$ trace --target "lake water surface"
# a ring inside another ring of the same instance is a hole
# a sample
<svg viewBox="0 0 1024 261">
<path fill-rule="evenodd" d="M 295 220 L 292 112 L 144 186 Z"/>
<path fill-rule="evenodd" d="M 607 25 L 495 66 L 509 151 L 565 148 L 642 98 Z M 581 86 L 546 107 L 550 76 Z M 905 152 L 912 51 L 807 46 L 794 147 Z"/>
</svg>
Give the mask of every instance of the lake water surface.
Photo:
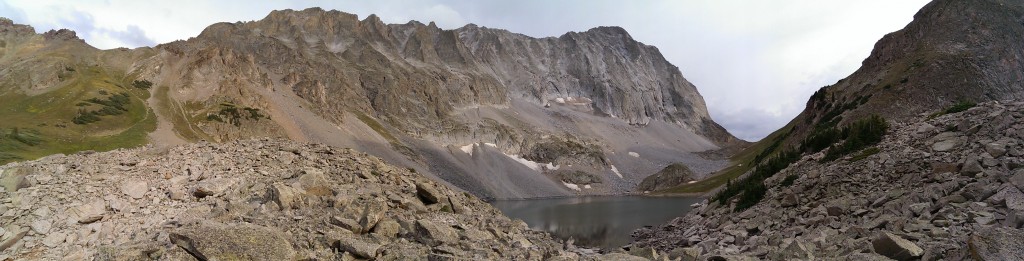
<svg viewBox="0 0 1024 261">
<path fill-rule="evenodd" d="M 588 196 L 584 197 L 493 201 L 492 205 L 499 209 L 507 216 L 525 221 L 532 229 L 547 231 L 560 238 L 575 238 L 575 244 L 580 246 L 599 247 L 607 249 L 624 246 L 632 241 L 630 234 L 635 230 L 644 226 L 657 226 L 689 212 L 692 204 L 704 201 L 700 198 L 688 197 L 605 196 Z"/>
</svg>

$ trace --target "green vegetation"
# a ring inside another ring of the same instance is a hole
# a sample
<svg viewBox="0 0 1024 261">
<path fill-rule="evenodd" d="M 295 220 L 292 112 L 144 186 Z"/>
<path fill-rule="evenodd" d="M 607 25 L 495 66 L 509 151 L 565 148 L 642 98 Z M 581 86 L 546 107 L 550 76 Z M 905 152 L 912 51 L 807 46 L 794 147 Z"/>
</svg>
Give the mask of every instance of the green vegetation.
<svg viewBox="0 0 1024 261">
<path fill-rule="evenodd" d="M 762 141 L 757 143 L 735 155 L 730 159 L 734 164 L 707 177 L 696 182 L 682 185 L 664 190 L 656 191 L 656 193 L 676 193 L 689 194 L 704 193 L 729 184 L 731 180 L 736 179 L 753 168 L 758 163 L 757 159 L 762 158 L 771 153 L 775 152 L 790 133 L 794 125 L 792 123 L 766 137 Z"/>
<path fill-rule="evenodd" d="M 799 176 L 794 174 L 789 174 L 791 175 L 787 175 L 785 179 L 784 179 L 780 182 L 780 186 L 785 187 L 792 186 L 795 181 L 795 180 L 799 178 Z"/>
<path fill-rule="evenodd" d="M 930 119 L 947 114 L 962 112 L 974 107 L 978 104 L 970 101 L 959 101 L 950 107 L 944 110 L 929 115 L 928 119 Z"/>
<path fill-rule="evenodd" d="M 876 115 L 872 115 L 864 119 L 858 120 L 842 130 L 839 137 L 844 142 L 837 146 L 833 146 L 826 154 L 822 160 L 824 162 L 835 160 L 850 153 L 855 152 L 872 145 L 876 144 L 881 141 L 889 126 L 884 119 Z"/>
<path fill-rule="evenodd" d="M 236 105 L 227 103 L 220 104 L 221 108 L 217 114 L 210 114 L 205 118 L 209 121 L 225 122 L 227 118 L 227 122 L 237 127 L 241 126 L 243 120 L 253 120 L 257 121 L 262 118 L 267 118 L 267 116 L 261 114 L 259 109 L 256 108 L 246 107 L 239 109 Z"/>
<path fill-rule="evenodd" d="M 0 92 L 0 119 L 4 119 L 3 126 L 0 130 L 0 164 L 18 160 L 28 160 L 57 153 L 72 153 L 84 150 L 102 151 L 146 144 L 147 134 L 156 128 L 156 118 L 147 108 L 145 100 L 150 94 L 142 89 L 120 87 L 133 80 L 133 76 L 95 66 L 80 66 L 73 70 L 64 70 L 68 73 L 61 85 L 45 93 L 31 96 L 16 91 Z M 1 90 L 10 86 L 0 86 Z"/>
<path fill-rule="evenodd" d="M 165 115 L 171 123 L 172 129 L 177 135 L 186 140 L 194 141 L 203 140 L 213 140 L 210 136 L 203 132 L 193 124 L 199 119 L 195 119 L 186 113 L 186 108 L 176 101 L 170 98 L 168 86 L 158 85 L 154 91 L 154 97 L 155 101 L 152 105 L 155 110 L 159 111 L 161 115 Z"/>
<path fill-rule="evenodd" d="M 376 132 L 388 141 L 393 144 L 399 142 L 397 138 L 395 137 L 386 129 L 379 122 L 365 114 L 357 112 L 356 114 L 357 118 Z"/>
<path fill-rule="evenodd" d="M 136 80 L 132 82 L 132 86 L 136 88 L 147 90 L 152 87 L 153 83 L 147 80 Z"/>
<path fill-rule="evenodd" d="M 869 156 L 876 154 L 881 150 L 876 147 L 871 147 L 866 149 L 865 149 L 856 155 L 852 157 L 850 161 L 858 161 L 863 159 Z"/>
<path fill-rule="evenodd" d="M 831 161 L 880 142 L 887 130 L 888 125 L 884 119 L 875 114 L 866 118 L 859 120 L 840 130 L 829 127 L 811 134 L 801 143 L 800 148 L 796 150 L 786 149 L 773 153 L 776 147 L 780 146 L 783 139 L 777 140 L 753 160 L 758 164 L 748 176 L 735 182 L 728 182 L 712 199 L 723 205 L 727 205 L 730 199 L 737 198 L 735 207 L 735 211 L 741 211 L 753 206 L 763 198 L 767 190 L 764 181 L 797 161 L 804 152 L 814 153 L 829 148 L 822 161 Z M 866 157 L 877 152 L 877 147 L 863 151 L 859 156 Z M 791 177 L 787 176 L 783 183 L 791 184 L 792 180 L 785 182 Z"/>
<path fill-rule="evenodd" d="M 85 100 L 90 103 L 103 106 L 98 110 L 90 111 L 84 108 L 79 108 L 77 114 L 72 118 L 72 122 L 76 124 L 81 125 L 97 122 L 101 120 L 100 116 L 112 116 L 121 115 L 128 111 L 126 107 L 131 101 L 128 93 L 123 92 L 109 96 L 107 99 L 92 98 Z M 103 95 L 107 94 L 106 90 L 98 92 Z M 75 105 L 79 107 L 84 107 L 89 105 L 80 106 L 77 104 Z"/>
<path fill-rule="evenodd" d="M 396 150 L 404 155 L 408 156 L 413 157 L 417 155 L 411 148 L 401 143 L 401 141 L 390 133 L 381 123 L 367 115 L 360 112 L 353 112 L 357 117 L 361 121 L 380 135 L 386 140 L 388 141 L 392 148 Z"/>
</svg>

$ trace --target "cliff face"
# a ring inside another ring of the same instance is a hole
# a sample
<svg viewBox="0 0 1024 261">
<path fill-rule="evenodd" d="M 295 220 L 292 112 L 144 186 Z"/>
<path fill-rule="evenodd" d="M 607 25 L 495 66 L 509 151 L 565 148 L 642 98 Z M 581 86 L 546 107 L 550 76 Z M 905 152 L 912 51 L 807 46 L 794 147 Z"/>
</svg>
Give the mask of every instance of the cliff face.
<svg viewBox="0 0 1024 261">
<path fill-rule="evenodd" d="M 185 56 L 196 57 L 206 53 L 226 53 L 244 59 L 231 68 L 251 67 L 279 77 L 301 97 L 315 105 L 322 115 L 333 115 L 345 109 L 371 112 L 394 123 L 402 123 L 404 130 L 427 131 L 444 130 L 447 117 L 459 108 L 483 105 L 508 105 L 511 99 L 521 99 L 543 105 L 574 98 L 599 114 L 619 118 L 631 124 L 643 125 L 656 120 L 676 123 L 717 142 L 728 142 L 733 138 L 710 119 L 704 102 L 694 87 L 655 48 L 635 41 L 622 28 L 610 27 L 597 28 L 581 33 L 569 33 L 557 38 L 534 38 L 506 31 L 469 25 L 455 30 L 446 30 L 416 22 L 385 25 L 376 15 L 360 20 L 354 15 L 314 8 L 301 11 L 275 11 L 260 21 L 231 24 L 224 23 L 211 26 L 195 39 L 160 46 Z"/>
<path fill-rule="evenodd" d="M 390 162 L 433 175 L 485 198 L 504 198 L 619 193 L 631 190 L 641 179 L 672 163 L 688 164 L 700 176 L 722 165 L 691 154 L 738 141 L 710 118 L 703 100 L 691 83 L 653 47 L 635 41 L 621 28 L 605 27 L 541 39 L 471 24 L 451 31 L 413 21 L 405 24 L 385 24 L 374 15 L 362 19 L 342 12 L 313 9 L 275 11 L 260 21 L 212 24 L 196 37 L 150 48 L 98 50 L 77 39 L 73 31 L 63 30 L 37 34 L 5 19 L 4 33 L 21 35 L 18 44 L 5 44 L 3 79 L 10 99 L 27 101 L 11 110 L 26 121 L 15 127 L 30 128 L 46 141 L 82 136 L 82 146 L 61 146 L 57 143 L 24 146 L 7 141 L 13 155 L 0 150 L 0 162 L 85 149 L 104 150 L 147 143 L 174 144 L 203 140 L 221 142 L 254 137 L 274 137 L 353 148 L 379 156 Z M 587 173 L 601 181 L 583 190 L 559 181 L 556 170 Z M 50 113 L 48 127 L 32 126 L 36 107 L 56 99 L 67 100 Z M 129 106 L 105 108 L 104 99 L 123 92 L 128 94 Z M 93 115 L 100 120 L 71 124 L 72 120 Z M 131 140 L 123 143 L 101 142 L 105 139 Z M 130 139 L 108 138 L 113 133 Z"/>
</svg>

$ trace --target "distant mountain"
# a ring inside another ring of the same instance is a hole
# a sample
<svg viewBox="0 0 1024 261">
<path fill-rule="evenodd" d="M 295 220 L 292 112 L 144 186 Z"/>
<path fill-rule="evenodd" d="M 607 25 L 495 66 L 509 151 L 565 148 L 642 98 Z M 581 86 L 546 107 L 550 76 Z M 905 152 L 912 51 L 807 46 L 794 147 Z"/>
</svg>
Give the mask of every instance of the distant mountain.
<svg viewBox="0 0 1024 261">
<path fill-rule="evenodd" d="M 483 197 L 502 198 L 614 193 L 631 190 L 639 181 L 672 163 L 684 163 L 702 175 L 721 165 L 691 153 L 741 143 L 711 119 L 699 92 L 655 48 L 635 41 L 620 27 L 602 27 L 558 37 L 538 38 L 472 25 L 446 31 L 430 23 L 385 24 L 373 14 L 360 21 L 356 15 L 313 8 L 300 11 L 274 11 L 261 21 L 213 24 L 196 37 L 148 48 L 103 50 L 92 48 L 66 30 L 37 35 L 32 28 L 4 20 L 0 24 L 0 99 L 21 102 L 0 106 L 0 117 L 10 120 L 5 131 L 10 138 L 0 140 L 0 160 L 28 159 L 56 152 L 67 153 L 85 149 L 104 150 L 147 143 L 174 144 L 203 140 L 220 142 L 251 137 L 281 137 L 354 148 L 422 172 L 429 173 Z"/>
</svg>

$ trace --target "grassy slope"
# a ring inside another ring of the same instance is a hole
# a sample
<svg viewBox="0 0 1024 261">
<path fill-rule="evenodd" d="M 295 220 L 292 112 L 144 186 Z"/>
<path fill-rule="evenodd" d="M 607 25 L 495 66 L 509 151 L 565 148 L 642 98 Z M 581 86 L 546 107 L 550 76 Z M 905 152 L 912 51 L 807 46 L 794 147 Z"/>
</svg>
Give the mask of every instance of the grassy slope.
<svg viewBox="0 0 1024 261">
<path fill-rule="evenodd" d="M 145 101 L 149 96 L 149 91 L 130 87 L 134 77 L 95 66 L 76 66 L 71 78 L 65 85 L 55 90 L 37 96 L 28 96 L 18 93 L 6 93 L 0 96 L 0 120 L 0 164 L 20 159 L 33 159 L 56 153 L 71 153 L 84 150 L 94 150 L 101 151 L 141 145 L 147 143 L 147 134 L 156 128 L 156 117 L 147 107 Z M 90 98 L 104 99 L 111 94 L 125 92 L 130 95 L 130 103 L 124 107 L 129 110 L 123 114 L 114 116 L 100 116 L 101 121 L 83 125 L 74 124 L 70 120 L 77 114 L 79 109 L 97 110 L 101 106 L 93 104 L 77 107 L 78 103 Z M 29 145 L 11 138 L 12 129 L 17 127 L 22 136 L 29 136 L 40 143 L 35 145 Z M 104 90 L 108 95 L 99 94 Z"/>
<path fill-rule="evenodd" d="M 755 157 L 770 146 L 774 141 L 778 139 L 784 134 L 788 133 L 795 123 L 791 122 L 790 124 L 779 129 L 763 139 L 740 152 L 730 158 L 731 165 L 710 175 L 706 178 L 693 183 L 683 185 L 654 192 L 656 194 L 703 194 L 714 190 L 724 185 L 730 180 L 736 179 L 748 171 L 755 165 L 754 162 Z M 776 151 L 783 146 L 775 147 Z"/>
</svg>

